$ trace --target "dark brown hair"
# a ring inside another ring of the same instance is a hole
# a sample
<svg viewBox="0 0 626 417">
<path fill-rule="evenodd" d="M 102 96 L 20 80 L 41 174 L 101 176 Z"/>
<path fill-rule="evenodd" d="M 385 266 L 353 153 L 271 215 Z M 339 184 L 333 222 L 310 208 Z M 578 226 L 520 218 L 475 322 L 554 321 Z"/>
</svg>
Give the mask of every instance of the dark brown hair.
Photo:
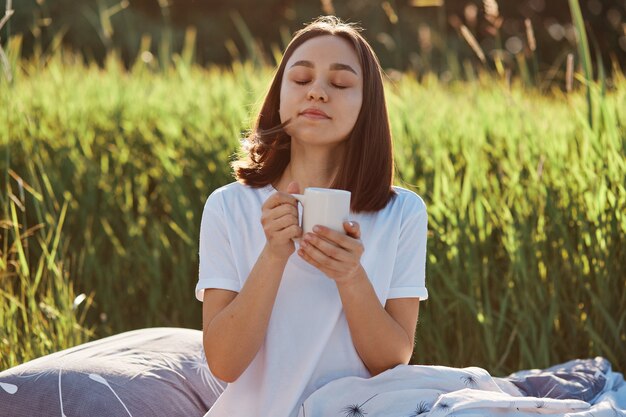
<svg viewBox="0 0 626 417">
<path fill-rule="evenodd" d="M 286 64 L 296 49 L 306 41 L 315 37 L 327 35 L 339 36 L 347 40 L 353 47 L 358 56 L 363 73 L 363 96 L 361 109 L 355 124 L 347 140 L 343 160 L 331 188 L 348 190 L 352 192 L 351 209 L 355 212 L 373 212 L 383 209 L 395 193 L 392 188 L 393 176 L 393 163 L 391 135 L 384 94 L 381 67 L 375 54 L 371 47 L 359 32 L 360 29 L 352 24 L 345 23 L 333 16 L 325 16 L 319 18 L 294 34 L 292 41 L 288 45 L 266 96 L 252 132 L 245 142 L 244 149 L 248 153 L 245 157 L 232 163 L 238 181 L 253 187 L 262 187 L 275 182 L 281 177 L 290 160 L 291 137 L 283 130 L 288 121 L 281 122 L 279 114 L 280 96 L 280 88 Z"/>
</svg>

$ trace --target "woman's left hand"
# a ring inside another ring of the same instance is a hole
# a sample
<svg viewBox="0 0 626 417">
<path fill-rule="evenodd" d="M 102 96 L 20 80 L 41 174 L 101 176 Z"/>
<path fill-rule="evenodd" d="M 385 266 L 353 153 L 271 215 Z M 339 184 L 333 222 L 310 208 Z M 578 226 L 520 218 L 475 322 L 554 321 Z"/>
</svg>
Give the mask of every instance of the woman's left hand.
<svg viewBox="0 0 626 417">
<path fill-rule="evenodd" d="M 346 283 L 356 277 L 362 270 L 360 260 L 364 250 L 361 240 L 360 225 L 355 222 L 344 222 L 343 224 L 346 235 L 323 226 L 315 226 L 312 233 L 307 233 L 303 236 L 298 253 L 304 260 L 317 268 L 330 278 L 339 283 Z"/>
</svg>

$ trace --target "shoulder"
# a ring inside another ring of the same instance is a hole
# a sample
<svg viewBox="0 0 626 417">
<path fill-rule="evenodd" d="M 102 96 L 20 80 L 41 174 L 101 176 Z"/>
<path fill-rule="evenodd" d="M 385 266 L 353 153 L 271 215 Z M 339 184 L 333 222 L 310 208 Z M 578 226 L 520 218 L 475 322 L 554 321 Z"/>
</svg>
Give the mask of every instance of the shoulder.
<svg viewBox="0 0 626 417">
<path fill-rule="evenodd" d="M 401 213 L 403 217 L 422 213 L 426 213 L 426 205 L 422 198 L 416 193 L 408 189 L 396 186 L 393 186 L 393 188 L 395 195 L 388 205 L 395 214 Z"/>
<path fill-rule="evenodd" d="M 244 184 L 235 181 L 217 188 L 213 191 L 211 193 L 208 198 L 209 199 L 220 197 L 238 195 L 246 192 L 250 187 Z"/>
<path fill-rule="evenodd" d="M 256 201 L 266 193 L 268 193 L 267 187 L 254 188 L 239 182 L 235 181 L 215 189 L 207 198 L 205 204 L 205 209 L 216 210 L 223 211 L 225 207 L 240 204 L 250 204 L 254 201 Z"/>
<path fill-rule="evenodd" d="M 213 190 L 207 198 L 205 202 L 205 209 L 221 209 L 223 205 L 224 195 L 235 194 L 239 192 L 238 189 L 240 184 L 236 182 L 232 182 L 232 183 L 219 187 Z"/>
</svg>

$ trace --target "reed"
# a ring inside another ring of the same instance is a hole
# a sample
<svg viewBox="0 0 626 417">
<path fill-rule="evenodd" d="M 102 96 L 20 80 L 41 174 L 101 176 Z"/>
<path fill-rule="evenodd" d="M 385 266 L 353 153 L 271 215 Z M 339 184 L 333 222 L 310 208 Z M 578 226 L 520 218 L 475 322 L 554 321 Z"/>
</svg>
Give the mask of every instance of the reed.
<svg viewBox="0 0 626 417">
<path fill-rule="evenodd" d="M 587 103 L 587 117 L 590 126 L 593 126 L 593 107 L 591 89 L 591 84 L 593 81 L 593 74 L 591 57 L 585 25 L 580 7 L 579 0 L 568 0 L 574 25 L 576 29 L 577 37 L 577 43 L 579 58 L 582 63 L 585 84 Z"/>
<path fill-rule="evenodd" d="M 228 68 L 200 68 L 175 55 L 169 68 L 161 69 L 140 58 L 128 73 L 117 56 L 111 54 L 103 70 L 66 52 L 50 55 L 44 64 L 20 60 L 11 96 L 0 94 L 0 108 L 10 107 L 7 124 L 0 126 L 1 152 L 11 151 L 10 165 L 0 167 L 4 172 L 13 171 L 13 190 L 21 178 L 25 197 L 11 191 L 4 231 L 3 249 L 1 314 L 3 352 L 18 352 L 1 364 L 7 366 L 80 341 L 146 326 L 201 327 L 201 305 L 192 298 L 197 275 L 197 246 L 201 209 L 210 191 L 232 180 L 228 165 L 259 106 L 273 69 L 241 61 Z M 425 198 L 430 214 L 427 278 L 431 298 L 422 306 L 414 362 L 458 366 L 479 365 L 497 374 L 532 367 L 541 367 L 572 358 L 605 355 L 618 370 L 626 368 L 622 352 L 626 337 L 626 255 L 622 243 L 626 230 L 626 169 L 623 155 L 626 133 L 626 80 L 614 74 L 614 90 L 603 92 L 600 84 L 590 83 L 596 121 L 593 129 L 587 124 L 585 92 L 540 94 L 514 79 L 508 87 L 501 79 L 479 72 L 474 82 L 444 84 L 431 75 L 418 82 L 406 73 L 386 86 L 400 184 L 414 189 Z M 87 294 L 76 311 L 69 308 L 80 293 Z M 32 277 L 41 268 L 38 286 Z M 72 327 L 72 335 L 60 331 Z"/>
<path fill-rule="evenodd" d="M 601 86 L 592 84 L 592 93 L 603 128 L 592 130 L 586 122 L 586 99 L 578 92 L 570 102 L 522 92 L 519 83 L 514 83 L 510 91 L 493 87 L 492 79 L 482 79 L 472 94 L 464 88 L 454 89 L 455 100 L 446 101 L 446 92 L 404 85 L 392 94 L 395 139 L 402 144 L 398 164 L 402 178 L 427 197 L 432 235 L 429 244 L 428 273 L 430 289 L 437 296 L 424 306 L 417 336 L 416 362 L 449 363 L 459 366 L 478 364 L 497 373 L 528 367 L 543 367 L 562 360 L 601 354 L 623 369 L 623 345 L 626 340 L 626 297 L 623 293 L 625 255 L 623 250 L 626 164 L 620 153 L 624 146 L 625 119 L 619 103 L 623 104 L 624 94 L 620 92 L 612 99 L 602 98 Z M 420 101 L 436 108 L 436 114 L 420 107 Z"/>
<path fill-rule="evenodd" d="M 67 217 L 69 202 L 65 197 L 61 206 L 45 214 L 45 221 L 29 225 L 26 212 L 38 212 L 50 197 L 44 192 L 39 192 L 11 171 L 12 177 L 19 191 L 16 195 L 11 188 L 8 192 L 8 202 L 9 216 L 2 219 L 0 226 L 3 230 L 3 240 L 0 250 L 0 343 L 0 369 L 5 369 L 36 357 L 88 341 L 93 335 L 93 331 L 85 324 L 86 314 L 93 303 L 94 295 L 76 294 L 69 260 L 80 259 L 80 250 L 73 249 L 71 253 L 63 229 Z M 41 171 L 40 176 L 45 179 L 46 174 Z"/>
</svg>

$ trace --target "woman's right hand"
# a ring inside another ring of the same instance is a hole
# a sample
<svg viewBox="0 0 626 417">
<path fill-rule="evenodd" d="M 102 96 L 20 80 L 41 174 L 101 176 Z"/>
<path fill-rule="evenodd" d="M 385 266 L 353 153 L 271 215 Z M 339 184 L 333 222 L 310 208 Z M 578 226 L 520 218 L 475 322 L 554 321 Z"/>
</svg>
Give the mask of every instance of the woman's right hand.
<svg viewBox="0 0 626 417">
<path fill-rule="evenodd" d="M 287 189 L 288 193 L 277 192 L 269 197 L 263 205 L 261 220 L 266 238 L 266 249 L 270 255 L 285 260 L 290 257 L 295 250 L 295 246 L 292 239 L 300 237 L 302 233 L 299 223 L 297 200 L 289 194 L 294 193 L 299 193 L 299 186 L 297 182 L 291 182 Z"/>
</svg>

